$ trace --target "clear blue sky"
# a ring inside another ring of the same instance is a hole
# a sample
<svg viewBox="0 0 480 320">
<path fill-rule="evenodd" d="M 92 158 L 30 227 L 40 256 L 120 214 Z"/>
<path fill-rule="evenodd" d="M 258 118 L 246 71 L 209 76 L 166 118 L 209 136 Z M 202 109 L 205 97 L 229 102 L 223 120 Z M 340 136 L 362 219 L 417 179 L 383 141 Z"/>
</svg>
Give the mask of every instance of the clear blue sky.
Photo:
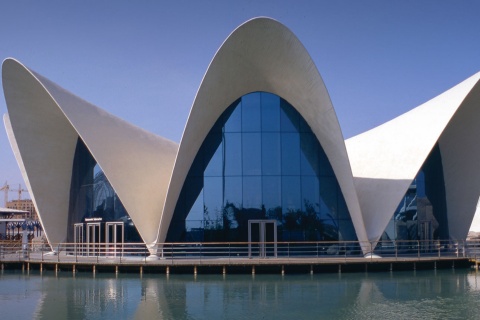
<svg viewBox="0 0 480 320">
<path fill-rule="evenodd" d="M 241 23 L 256 16 L 269 16 L 283 23 L 295 33 L 313 58 L 331 96 L 345 139 L 358 134 L 405 112 L 436 96 L 480 70 L 480 1 L 449 1 L 445 0 L 399 1 L 199 1 L 31 1 L 11 0 L 0 3 L 0 58 L 13 57 L 75 94 L 124 119 L 157 134 L 179 142 L 194 98 L 203 76 L 216 51 L 228 35 Z M 7 140 L 5 131 L 0 129 L 0 185 L 6 180 L 12 185 L 24 184 Z M 0 108 L 2 114 L 7 111 L 2 93 Z"/>
</svg>

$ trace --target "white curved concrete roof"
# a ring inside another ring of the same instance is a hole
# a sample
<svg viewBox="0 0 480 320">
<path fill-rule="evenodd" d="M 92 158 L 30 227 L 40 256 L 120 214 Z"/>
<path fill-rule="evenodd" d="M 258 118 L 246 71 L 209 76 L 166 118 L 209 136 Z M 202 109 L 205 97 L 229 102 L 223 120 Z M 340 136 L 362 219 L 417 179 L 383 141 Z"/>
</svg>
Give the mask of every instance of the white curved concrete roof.
<svg viewBox="0 0 480 320">
<path fill-rule="evenodd" d="M 404 194 L 422 166 L 434 146 L 438 142 L 441 154 L 444 173 L 450 238 L 465 239 L 480 195 L 480 171 L 478 167 L 480 160 L 480 150 L 476 141 L 480 133 L 480 74 L 479 72 L 451 89 L 420 106 L 378 127 L 347 140 L 346 144 L 369 241 L 377 241 L 381 236 Z"/>
<path fill-rule="evenodd" d="M 164 241 L 180 193 L 188 172 L 199 149 L 209 131 L 218 118 L 233 101 L 250 92 L 261 91 L 273 93 L 283 98 L 296 108 L 310 126 L 324 150 L 333 168 L 346 201 L 359 240 L 366 241 L 366 234 L 343 138 L 337 118 L 321 76 L 303 45 L 291 31 L 277 21 L 267 18 L 256 18 L 241 25 L 227 38 L 214 57 L 201 83 L 191 110 L 182 138 L 159 230 L 158 242 Z"/>
<path fill-rule="evenodd" d="M 155 135 L 132 125 L 112 115 L 77 97 L 45 78 L 12 59 L 6 59 L 3 64 L 2 73 L 4 90 L 11 123 L 10 140 L 17 157 L 28 188 L 35 199 L 35 204 L 50 243 L 62 242 L 66 239 L 70 186 L 74 153 L 78 137 L 80 137 L 104 172 L 131 217 L 144 241 L 149 244 L 155 241 L 161 212 L 178 147 L 176 143 Z"/>
</svg>

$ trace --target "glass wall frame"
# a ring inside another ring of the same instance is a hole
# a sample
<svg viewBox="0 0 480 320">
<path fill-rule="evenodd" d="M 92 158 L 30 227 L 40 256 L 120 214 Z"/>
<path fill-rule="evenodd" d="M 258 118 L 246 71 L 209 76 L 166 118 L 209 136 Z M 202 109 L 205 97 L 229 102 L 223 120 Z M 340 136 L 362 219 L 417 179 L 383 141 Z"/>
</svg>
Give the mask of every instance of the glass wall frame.
<svg viewBox="0 0 480 320">
<path fill-rule="evenodd" d="M 249 220 L 277 220 L 278 241 L 332 241 L 357 239 L 352 222 L 337 180 L 326 154 L 309 126 L 297 110 L 285 100 L 274 94 L 263 92 L 252 92 L 233 102 L 219 118 L 208 134 L 194 160 L 179 197 L 167 236 L 166 242 L 199 241 L 216 241 L 220 242 L 247 241 Z"/>
</svg>

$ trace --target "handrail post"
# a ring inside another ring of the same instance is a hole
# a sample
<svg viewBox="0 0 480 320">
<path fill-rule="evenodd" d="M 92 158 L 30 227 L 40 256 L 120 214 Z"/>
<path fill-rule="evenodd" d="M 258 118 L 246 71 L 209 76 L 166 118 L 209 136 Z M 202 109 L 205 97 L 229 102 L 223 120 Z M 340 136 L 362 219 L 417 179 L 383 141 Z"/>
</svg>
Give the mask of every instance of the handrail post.
<svg viewBox="0 0 480 320">
<path fill-rule="evenodd" d="M 421 241 L 417 240 L 417 257 L 420 258 L 420 242 Z"/>
<path fill-rule="evenodd" d="M 398 241 L 396 240 L 394 240 L 395 256 L 396 259 L 398 259 Z"/>
</svg>

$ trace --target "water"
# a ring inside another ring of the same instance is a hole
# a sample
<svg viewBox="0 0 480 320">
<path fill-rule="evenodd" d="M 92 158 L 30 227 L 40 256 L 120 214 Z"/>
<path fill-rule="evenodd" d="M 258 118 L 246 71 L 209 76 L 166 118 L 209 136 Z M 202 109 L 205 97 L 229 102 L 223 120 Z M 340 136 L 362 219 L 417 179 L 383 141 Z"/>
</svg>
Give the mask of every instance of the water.
<svg viewBox="0 0 480 320">
<path fill-rule="evenodd" d="M 449 270 L 410 271 L 379 273 L 292 275 L 197 275 L 177 275 L 101 274 L 60 272 L 57 276 L 53 271 L 24 273 L 9 271 L 0 274 L 0 318 L 31 319 L 204 319 L 401 319 L 478 319 L 480 307 L 480 273 L 470 270 Z"/>
</svg>

